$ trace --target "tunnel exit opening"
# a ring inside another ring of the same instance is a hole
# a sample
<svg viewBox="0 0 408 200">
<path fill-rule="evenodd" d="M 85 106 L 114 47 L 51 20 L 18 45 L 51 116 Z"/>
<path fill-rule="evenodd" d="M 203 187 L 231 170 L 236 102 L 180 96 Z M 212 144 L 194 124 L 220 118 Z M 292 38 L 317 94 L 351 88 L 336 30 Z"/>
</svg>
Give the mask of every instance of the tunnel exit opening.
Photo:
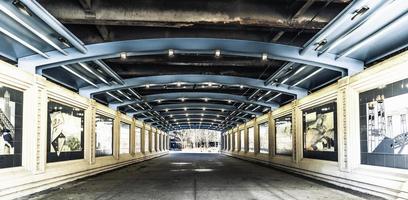
<svg viewBox="0 0 408 200">
<path fill-rule="evenodd" d="M 184 129 L 186 130 L 174 131 L 170 133 L 170 152 L 185 153 L 219 153 L 221 149 L 221 132 L 212 130 L 204 129 Z"/>
</svg>

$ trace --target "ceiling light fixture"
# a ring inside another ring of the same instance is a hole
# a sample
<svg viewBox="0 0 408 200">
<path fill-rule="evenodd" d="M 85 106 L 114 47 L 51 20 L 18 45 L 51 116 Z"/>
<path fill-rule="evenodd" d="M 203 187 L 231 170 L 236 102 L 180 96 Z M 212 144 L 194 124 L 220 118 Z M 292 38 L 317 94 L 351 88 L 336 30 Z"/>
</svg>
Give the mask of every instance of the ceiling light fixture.
<svg viewBox="0 0 408 200">
<path fill-rule="evenodd" d="M 127 95 L 121 91 L 119 90 L 117 90 L 117 92 L 129 100 L 131 100 L 131 98 Z"/>
<path fill-rule="evenodd" d="M 106 94 L 107 94 L 113 98 L 119 101 L 119 102 L 123 102 L 123 100 L 122 100 L 109 92 L 106 92 Z"/>
<path fill-rule="evenodd" d="M 221 53 L 221 51 L 220 50 L 216 50 L 215 53 L 215 57 L 218 57 L 216 58 L 220 57 Z"/>
<path fill-rule="evenodd" d="M 173 49 L 169 49 L 168 51 L 168 55 L 169 57 L 173 57 L 174 55 L 174 50 Z"/>
<path fill-rule="evenodd" d="M 18 0 L 14 0 L 12 3 L 20 12 L 28 16 L 32 16 L 32 14 L 30 10 L 20 1 Z"/>
<path fill-rule="evenodd" d="M 128 105 L 128 107 L 129 107 L 135 111 L 137 112 L 138 110 L 131 105 Z"/>
<path fill-rule="evenodd" d="M 262 61 L 267 61 L 268 57 L 269 56 L 265 53 L 263 53 L 262 56 Z"/>
<path fill-rule="evenodd" d="M 121 54 L 120 52 L 120 57 L 122 60 L 126 60 L 127 58 L 127 53 L 126 52 L 122 52 Z"/>
<path fill-rule="evenodd" d="M 61 67 L 69 72 L 74 75 L 78 77 L 89 84 L 97 88 L 98 88 L 98 86 L 90 80 L 89 79 L 85 77 L 73 70 L 69 67 L 65 65 L 61 65 Z"/>
</svg>

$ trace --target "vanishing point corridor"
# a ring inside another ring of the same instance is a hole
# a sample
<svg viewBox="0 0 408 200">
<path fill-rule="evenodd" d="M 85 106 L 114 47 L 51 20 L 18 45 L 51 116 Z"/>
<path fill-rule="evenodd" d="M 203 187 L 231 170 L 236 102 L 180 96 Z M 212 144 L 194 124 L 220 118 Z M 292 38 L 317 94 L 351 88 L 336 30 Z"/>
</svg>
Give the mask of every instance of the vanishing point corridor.
<svg viewBox="0 0 408 200">
<path fill-rule="evenodd" d="M 359 194 L 352 194 L 317 183 L 306 179 L 273 169 L 219 154 L 172 153 L 171 153 L 165 156 L 129 166 L 113 171 L 69 183 L 22 199 L 53 199 L 57 200 L 64 199 L 96 199 L 100 200 L 115 199 L 151 199 L 188 200 L 217 199 L 221 200 L 236 199 L 256 200 L 279 199 L 285 200 L 302 199 L 328 199 L 333 200 L 340 199 L 376 199 L 376 197 Z"/>
</svg>

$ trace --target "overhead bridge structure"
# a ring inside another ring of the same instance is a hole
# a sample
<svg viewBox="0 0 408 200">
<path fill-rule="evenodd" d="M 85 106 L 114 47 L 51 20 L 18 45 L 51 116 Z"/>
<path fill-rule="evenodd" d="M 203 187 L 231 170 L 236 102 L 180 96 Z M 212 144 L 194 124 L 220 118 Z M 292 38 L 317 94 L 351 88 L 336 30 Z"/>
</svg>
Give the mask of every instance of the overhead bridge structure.
<svg viewBox="0 0 408 200">
<path fill-rule="evenodd" d="M 275 1 L 253 0 L 160 1 L 140 0 L 136 1 L 82 0 L 62 1 L 40 0 L 1 0 L 0 5 L 0 108 L 2 120 L 7 122 L 0 130 L 0 183 L 0 196 L 9 199 L 22 197 L 78 179 L 139 162 L 165 162 L 169 172 L 189 172 L 193 169 L 172 169 L 173 162 L 189 162 L 187 156 L 169 154 L 170 142 L 182 136 L 185 130 L 202 130 L 215 131 L 220 138 L 218 152 L 223 155 L 209 156 L 207 160 L 219 160 L 220 166 L 233 157 L 260 163 L 289 172 L 360 192 L 360 198 L 408 199 L 408 158 L 407 135 L 408 55 L 406 51 L 408 43 L 408 0 L 281 0 Z M 247 198 L 262 199 L 287 198 L 286 193 L 273 192 L 276 196 L 241 196 Z M 210 192 L 191 199 L 216 199 Z M 230 171 L 236 176 L 247 176 L 241 171 Z M 317 193 L 310 192 L 310 198 L 321 198 Z M 160 197 L 144 197 L 139 199 L 160 199 Z M 202 171 L 196 169 L 190 176 Z"/>
</svg>

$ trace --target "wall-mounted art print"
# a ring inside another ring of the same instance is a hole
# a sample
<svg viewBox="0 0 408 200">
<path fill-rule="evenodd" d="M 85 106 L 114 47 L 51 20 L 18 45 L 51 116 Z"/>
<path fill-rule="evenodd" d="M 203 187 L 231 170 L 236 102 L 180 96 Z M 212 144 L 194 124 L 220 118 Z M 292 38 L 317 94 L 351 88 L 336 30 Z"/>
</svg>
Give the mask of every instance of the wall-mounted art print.
<svg viewBox="0 0 408 200">
<path fill-rule="evenodd" d="M 292 117 L 291 115 L 287 115 L 279 118 L 276 118 L 275 121 L 276 136 L 275 145 L 276 151 L 275 151 L 277 155 L 282 155 L 291 156 L 293 152 L 293 142 L 292 121 Z"/>
<path fill-rule="evenodd" d="M 48 104 L 48 149 L 47 162 L 54 162 L 67 160 L 80 159 L 84 157 L 84 112 L 82 109 L 66 106 L 62 104 L 50 101 Z"/>
<path fill-rule="evenodd" d="M 240 130 L 240 151 L 244 152 L 245 150 L 245 135 L 244 131 L 245 132 L 244 130 Z"/>
<path fill-rule="evenodd" d="M 269 152 L 269 126 L 268 122 L 264 122 L 264 123 L 258 125 L 259 137 L 260 149 L 260 153 L 268 154 Z"/>
<path fill-rule="evenodd" d="M 254 138 L 255 134 L 255 130 L 254 127 L 251 127 L 247 129 L 248 137 L 248 152 L 254 152 L 255 148 L 254 143 L 255 145 Z"/>
<path fill-rule="evenodd" d="M 360 137 L 361 141 L 360 145 L 361 149 L 361 163 L 371 165 L 398 168 L 408 169 L 408 111 L 408 79 L 407 79 L 371 90 L 360 94 Z"/>
<path fill-rule="evenodd" d="M 96 138 L 95 142 L 96 142 L 95 146 L 96 148 L 95 155 L 96 157 L 113 155 L 113 119 L 111 118 L 100 115 L 96 115 Z"/>
<path fill-rule="evenodd" d="M 121 122 L 120 133 L 120 154 L 123 154 L 130 153 L 130 124 L 122 123 Z"/>
<path fill-rule="evenodd" d="M 326 160 L 337 161 L 337 125 L 336 106 L 335 102 L 309 109 L 303 111 L 303 156 L 306 158 L 311 158 L 322 159 Z"/>
<path fill-rule="evenodd" d="M 141 135 L 142 129 L 138 127 L 135 127 L 135 152 L 142 152 L 141 142 L 142 140 Z"/>
<path fill-rule="evenodd" d="M 234 151 L 237 151 L 238 149 L 238 133 L 236 132 L 233 133 L 234 139 Z"/>
<path fill-rule="evenodd" d="M 22 126 L 23 104 L 23 92 L 7 87 L 0 85 L 0 168 L 14 167 L 21 166 L 22 152 Z"/>
<path fill-rule="evenodd" d="M 150 152 L 149 145 L 150 147 L 149 140 L 150 140 L 149 135 L 149 130 L 145 130 L 144 137 L 144 152 Z"/>
</svg>

